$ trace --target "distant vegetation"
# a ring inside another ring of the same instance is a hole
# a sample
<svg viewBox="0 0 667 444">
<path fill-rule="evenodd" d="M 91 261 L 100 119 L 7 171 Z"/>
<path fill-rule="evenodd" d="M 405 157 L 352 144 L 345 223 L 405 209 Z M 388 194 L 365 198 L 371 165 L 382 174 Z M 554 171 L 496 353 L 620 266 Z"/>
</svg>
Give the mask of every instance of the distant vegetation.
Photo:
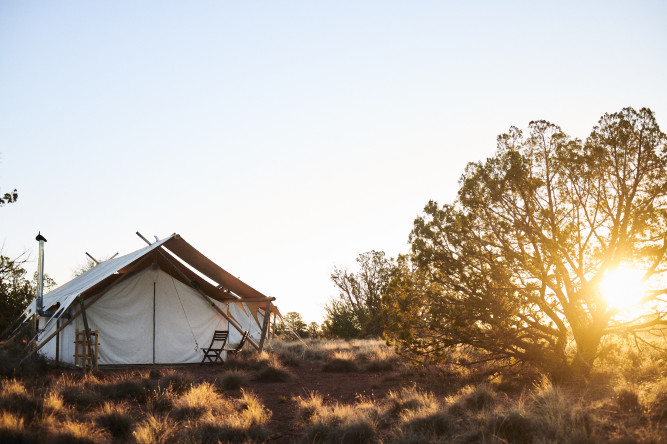
<svg viewBox="0 0 667 444">
<path fill-rule="evenodd" d="M 349 339 L 353 338 L 374 337 L 380 337 L 384 331 L 384 310 L 382 304 L 382 296 L 385 291 L 390 280 L 394 265 L 393 260 L 385 258 L 385 253 L 381 251 L 372 251 L 360 254 L 357 258 L 358 268 L 357 272 L 351 272 L 346 269 L 335 267 L 331 275 L 331 279 L 339 293 L 338 297 L 329 301 L 325 308 L 325 320 L 322 326 L 323 333 L 328 337 Z"/>
</svg>

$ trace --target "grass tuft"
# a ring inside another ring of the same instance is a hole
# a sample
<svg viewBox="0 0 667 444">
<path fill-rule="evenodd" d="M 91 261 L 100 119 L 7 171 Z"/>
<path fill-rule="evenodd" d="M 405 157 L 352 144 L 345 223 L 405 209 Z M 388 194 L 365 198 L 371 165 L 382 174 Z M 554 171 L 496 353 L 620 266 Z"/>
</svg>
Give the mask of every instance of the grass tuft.
<svg viewBox="0 0 667 444">
<path fill-rule="evenodd" d="M 379 442 L 379 436 L 376 422 L 372 417 L 370 409 L 356 409 L 350 406 L 340 405 L 325 406 L 318 394 L 311 393 L 307 398 L 297 397 L 298 410 L 297 415 L 304 426 L 304 437 L 307 442 L 328 443 L 370 443 Z"/>
<path fill-rule="evenodd" d="M 248 375 L 245 371 L 232 370 L 228 370 L 223 373 L 220 377 L 217 382 L 217 386 L 225 390 L 237 390 L 248 385 Z"/>
<path fill-rule="evenodd" d="M 138 425 L 131 435 L 138 444 L 161 444 L 174 442 L 178 442 L 178 426 L 167 416 L 157 416 L 149 414 L 147 418 Z"/>
<path fill-rule="evenodd" d="M 294 376 L 288 371 L 284 369 L 277 366 L 270 367 L 266 367 L 261 369 L 256 372 L 254 380 L 260 382 L 267 383 L 271 383 L 288 382 L 292 380 Z"/>
<path fill-rule="evenodd" d="M 98 413 L 96 419 L 96 423 L 101 427 L 109 432 L 111 436 L 117 439 L 121 439 L 126 441 L 130 438 L 134 424 L 133 418 L 126 412 L 128 410 L 126 405 L 115 405 L 107 402 L 102 407 Z"/>
<path fill-rule="evenodd" d="M 517 411 L 511 411 L 506 414 L 493 417 L 487 423 L 486 427 L 493 435 L 500 438 L 505 442 L 520 444 L 529 444 L 533 442 L 535 432 L 539 430 L 539 424 L 534 423 L 530 418 Z"/>
<path fill-rule="evenodd" d="M 0 414 L 0 442 L 5 443 L 14 443 L 18 444 L 29 443 L 33 443 L 37 441 L 33 434 L 24 428 L 24 419 L 9 412 L 1 411 Z"/>
<path fill-rule="evenodd" d="M 491 385 L 487 383 L 483 383 L 475 386 L 468 385 L 459 392 L 458 396 L 449 408 L 449 413 L 456 415 L 462 415 L 467 413 L 465 412 L 477 412 L 490 409 L 495 405 L 497 398 L 497 394 Z"/>
<path fill-rule="evenodd" d="M 22 418 L 29 422 L 33 421 L 42 409 L 42 403 L 28 393 L 23 383 L 14 379 L 9 380 L 3 380 L 0 389 L 0 410 L 18 415 Z"/>
<path fill-rule="evenodd" d="M 618 405 L 621 410 L 628 411 L 635 411 L 640 410 L 641 407 L 639 402 L 639 398 L 638 393 L 634 391 L 629 389 L 623 389 L 618 392 L 616 400 Z"/>
</svg>

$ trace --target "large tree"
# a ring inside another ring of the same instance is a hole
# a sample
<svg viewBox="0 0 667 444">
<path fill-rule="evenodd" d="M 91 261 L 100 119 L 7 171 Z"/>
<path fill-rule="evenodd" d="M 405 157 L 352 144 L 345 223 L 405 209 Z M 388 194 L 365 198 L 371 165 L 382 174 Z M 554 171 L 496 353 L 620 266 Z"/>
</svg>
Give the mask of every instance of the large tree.
<svg viewBox="0 0 667 444">
<path fill-rule="evenodd" d="M 634 333 L 665 326 L 666 304 L 661 280 L 667 268 L 667 140 L 649 109 L 628 109 L 604 115 L 585 142 L 569 137 L 557 126 L 545 121 L 532 121 L 526 138 L 517 127 L 498 137 L 497 154 L 483 162 L 469 164 L 460 180 L 459 196 L 453 204 L 441 205 L 431 200 L 415 223 L 410 237 L 411 255 L 402 259 L 385 299 L 390 315 L 390 337 L 403 349 L 428 358 L 438 359 L 447 356 L 452 349 L 463 346 L 476 349 L 481 359 L 533 362 L 552 372 L 565 369 L 586 372 L 595 360 L 603 336 L 615 333 Z M 634 317 L 620 311 L 603 297 L 599 283 L 621 265 L 639 267 L 651 289 L 645 292 Z"/>
</svg>

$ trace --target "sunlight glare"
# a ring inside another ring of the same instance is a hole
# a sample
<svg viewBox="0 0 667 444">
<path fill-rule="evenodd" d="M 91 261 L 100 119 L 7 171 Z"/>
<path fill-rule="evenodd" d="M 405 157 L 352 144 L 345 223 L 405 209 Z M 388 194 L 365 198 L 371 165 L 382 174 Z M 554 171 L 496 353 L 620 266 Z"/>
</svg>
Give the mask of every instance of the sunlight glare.
<svg viewBox="0 0 667 444">
<path fill-rule="evenodd" d="M 626 309 L 636 304 L 640 301 L 646 290 L 646 284 L 642 280 L 644 272 L 640 270 L 631 268 L 620 267 L 607 273 L 599 286 L 603 296 L 611 306 L 621 309 Z"/>
</svg>

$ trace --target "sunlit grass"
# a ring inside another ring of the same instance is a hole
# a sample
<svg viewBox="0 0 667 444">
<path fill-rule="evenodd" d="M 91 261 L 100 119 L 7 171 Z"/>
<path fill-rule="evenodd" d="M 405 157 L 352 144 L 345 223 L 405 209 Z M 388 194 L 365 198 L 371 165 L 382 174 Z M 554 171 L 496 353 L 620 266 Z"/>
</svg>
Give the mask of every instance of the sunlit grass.
<svg viewBox="0 0 667 444">
<path fill-rule="evenodd" d="M 292 410 L 289 438 L 296 442 L 396 442 L 400 443 L 443 442 L 637 442 L 641 443 L 664 442 L 667 430 L 667 354 L 654 346 L 638 349 L 636 340 L 615 338 L 606 342 L 587 380 L 556 384 L 535 370 L 514 372 L 491 372 L 486 365 L 469 367 L 465 373 L 451 372 L 448 366 L 411 367 L 380 341 L 313 341 L 298 346 L 280 345 L 303 362 L 290 369 L 297 376 L 306 370 L 323 378 L 337 378 L 323 369 L 333 361 L 359 362 L 359 376 L 369 378 L 367 367 L 379 363 L 393 363 L 380 375 L 374 375 L 373 389 L 349 398 L 336 398 L 337 393 L 310 393 L 300 384 L 284 384 L 289 391 L 281 392 L 279 409 Z M 263 442 L 281 438 L 280 434 L 271 435 L 271 418 L 276 414 L 262 403 L 277 399 L 274 391 L 268 398 L 261 392 L 277 382 L 259 382 L 259 372 L 281 366 L 277 349 L 270 353 L 241 355 L 235 364 L 246 370 L 214 369 L 209 376 L 182 368 L 151 370 L 103 371 L 87 374 L 62 369 L 37 377 L 0 378 L 0 442 L 92 442 Z M 667 345 L 661 337 L 645 337 L 657 346 Z M 226 391 L 224 379 L 234 390 Z"/>
</svg>

